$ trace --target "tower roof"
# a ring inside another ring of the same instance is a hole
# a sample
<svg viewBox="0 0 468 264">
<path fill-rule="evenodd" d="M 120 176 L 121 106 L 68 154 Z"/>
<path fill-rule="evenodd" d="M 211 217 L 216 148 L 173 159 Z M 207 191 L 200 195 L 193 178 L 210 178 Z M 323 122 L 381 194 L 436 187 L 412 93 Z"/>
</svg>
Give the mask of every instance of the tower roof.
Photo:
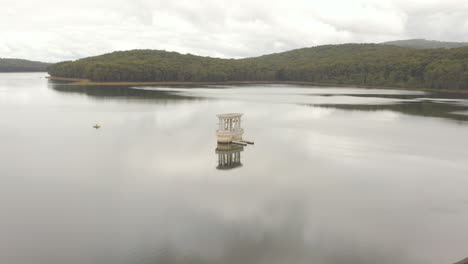
<svg viewBox="0 0 468 264">
<path fill-rule="evenodd" d="M 224 114 L 220 114 L 216 116 L 219 118 L 228 118 L 239 117 L 243 115 L 242 113 L 228 113 Z"/>
</svg>

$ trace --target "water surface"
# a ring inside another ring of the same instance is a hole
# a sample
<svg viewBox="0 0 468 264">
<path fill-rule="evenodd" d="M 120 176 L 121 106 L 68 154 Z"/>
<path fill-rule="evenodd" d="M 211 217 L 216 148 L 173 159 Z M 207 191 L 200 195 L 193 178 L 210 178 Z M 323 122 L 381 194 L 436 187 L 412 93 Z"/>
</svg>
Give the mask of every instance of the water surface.
<svg viewBox="0 0 468 264">
<path fill-rule="evenodd" d="M 413 264 L 452 263 L 468 256 L 468 191 L 468 100 L 460 96 L 395 90 L 273 85 L 179 87 L 79 87 L 46 81 L 44 72 L 43 73 L 0 74 L 0 209 L 0 262 L 12 264 L 45 263 L 49 264 L 218 263 L 311 263 L 324 264 L 409 263 Z M 255 145 L 236 149 L 217 149 L 215 134 L 217 126 L 216 113 L 242 112 L 246 139 L 255 141 Z M 230 169 L 218 164 L 220 151 L 236 152 L 241 161 Z M 96 123 L 102 124 L 102 129 L 91 128 Z"/>
</svg>

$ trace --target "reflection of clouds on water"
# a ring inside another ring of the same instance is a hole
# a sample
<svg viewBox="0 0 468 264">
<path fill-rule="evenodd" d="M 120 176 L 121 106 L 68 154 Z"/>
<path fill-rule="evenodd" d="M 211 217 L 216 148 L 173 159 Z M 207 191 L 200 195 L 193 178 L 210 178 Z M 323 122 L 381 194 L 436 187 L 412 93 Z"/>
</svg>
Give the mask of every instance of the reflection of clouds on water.
<svg viewBox="0 0 468 264">
<path fill-rule="evenodd" d="M 12 98 L 8 105 L 0 104 L 0 134 L 8 137 L 2 142 L 1 161 L 0 208 L 6 208 L 0 227 L 0 262 L 65 264 L 188 263 L 315 263 L 320 264 L 357 263 L 427 264 L 452 263 L 466 256 L 468 212 L 466 208 L 468 178 L 467 125 L 445 112 L 462 110 L 449 103 L 418 102 L 377 105 L 350 104 L 321 106 L 246 100 L 202 99 L 193 96 L 171 95 L 163 91 L 138 90 L 125 87 L 90 87 L 82 88 L 50 85 L 40 82 L 28 88 L 25 83 L 7 90 L 7 95 L 24 87 L 36 98 L 28 105 L 19 105 Z M 217 170 L 216 113 L 241 112 L 247 116 L 242 122 L 247 138 L 255 140 L 255 147 L 246 147 L 242 153 L 242 168 L 225 171 Z M 99 131 L 93 130 L 94 119 L 104 126 Z M 289 89 L 277 89 L 270 93 L 284 93 L 287 100 Z M 247 93 L 247 87 L 227 93 Z M 269 98 L 266 90 L 256 95 Z M 332 101 L 334 96 L 316 96 Z M 391 100 L 406 99 L 392 95 Z M 273 99 L 282 101 L 278 94 Z"/>
<path fill-rule="evenodd" d="M 219 89 L 211 88 L 180 88 L 158 87 L 131 87 L 135 89 L 150 91 L 163 91 L 175 95 L 210 98 L 215 99 L 241 100 L 250 101 L 276 103 L 313 104 L 322 104 L 326 103 L 335 104 L 387 104 L 396 103 L 402 101 L 406 101 L 409 99 L 400 99 L 379 97 L 379 95 L 412 95 L 425 94 L 420 92 L 415 92 L 392 90 L 384 90 L 364 89 L 356 88 L 352 89 L 340 88 L 319 88 L 315 87 L 301 88 L 286 85 L 282 86 L 271 86 L 259 87 L 254 85 L 247 88 L 240 87 Z M 351 95 L 367 94 L 370 92 L 375 92 L 376 97 L 355 97 Z M 332 96 L 321 96 L 323 95 L 334 95 Z"/>
<path fill-rule="evenodd" d="M 177 104 L 171 107 L 164 107 L 163 109 L 155 111 L 154 116 L 156 122 L 158 126 L 167 129 L 190 129 L 191 126 L 196 126 L 197 124 L 196 116 L 200 114 L 200 109 L 197 109 L 197 104 L 192 104 L 188 105 L 191 110 L 187 112 L 187 106 L 183 104 Z"/>
<path fill-rule="evenodd" d="M 332 115 L 334 111 L 336 111 L 337 110 L 331 108 L 315 107 L 304 108 L 303 106 L 295 106 L 290 110 L 285 112 L 281 112 L 275 115 L 275 119 L 278 119 L 283 120 L 289 122 L 293 122 L 302 121 L 305 119 L 318 119 L 325 118 Z"/>
<path fill-rule="evenodd" d="M 191 224 L 181 223 L 182 231 L 179 236 L 169 235 L 173 240 L 161 241 L 162 245 L 155 248 L 153 252 L 147 253 L 144 263 L 172 264 L 205 263 L 224 263 L 231 264 L 244 263 L 248 264 L 267 263 L 319 263 L 324 264 L 347 263 L 353 264 L 378 263 L 411 263 L 406 254 L 403 246 L 399 246 L 391 237 L 384 243 L 369 236 L 363 241 L 357 242 L 357 237 L 345 233 L 339 234 L 326 230 L 313 230 L 309 227 L 314 225 L 314 215 L 304 215 L 306 205 L 296 199 L 282 199 L 265 204 L 265 206 L 255 213 L 256 217 L 244 219 L 230 220 L 217 217 L 210 217 L 211 221 L 200 221 L 210 226 L 201 225 L 197 227 L 187 228 Z M 388 250 L 389 246 L 393 250 Z"/>
<path fill-rule="evenodd" d="M 307 95 L 335 95 L 340 94 L 363 95 L 371 94 L 380 95 L 423 95 L 427 93 L 420 91 L 398 90 L 382 89 L 349 88 L 329 87 L 305 86 L 272 84 L 270 85 L 232 85 L 228 86 L 226 85 L 222 86 L 218 85 L 206 86 L 208 88 L 200 88 L 196 87 L 188 88 L 166 87 L 144 86 L 130 87 L 133 89 L 149 90 L 162 91 L 190 93 L 215 94 L 235 94 L 240 92 L 244 94 L 261 94 L 272 95 L 279 94 L 288 95 L 292 94 Z"/>
<path fill-rule="evenodd" d="M 208 86 L 204 88 L 158 87 L 132 87 L 132 89 L 143 91 L 163 92 L 175 96 L 199 98 L 253 102 L 259 103 L 292 104 L 309 105 L 350 110 L 371 111 L 378 111 L 385 110 L 401 112 L 407 114 L 451 118 L 457 120 L 465 120 L 466 118 L 450 113 L 456 110 L 465 110 L 468 106 L 468 99 L 463 95 L 454 95 L 448 94 L 447 96 L 452 98 L 446 98 L 437 94 L 418 91 L 378 89 L 322 87 L 303 87 L 291 85 L 251 85 L 247 87 L 243 86 Z M 391 117 L 387 115 L 386 118 Z"/>
<path fill-rule="evenodd" d="M 176 103 L 195 101 L 222 101 L 227 105 L 234 105 L 241 101 L 254 103 L 277 104 L 293 104 L 319 106 L 346 110 L 369 111 L 382 111 L 387 110 L 411 115 L 441 117 L 456 120 L 468 120 L 464 115 L 451 114 L 455 111 L 462 111 L 468 108 L 467 96 L 459 94 L 440 94 L 417 91 L 378 89 L 322 87 L 315 87 L 288 85 L 256 85 L 222 86 L 218 85 L 197 87 L 161 87 L 157 86 L 129 87 L 122 86 L 114 87 L 86 86 L 72 86 L 59 83 L 49 82 L 50 87 L 55 90 L 67 93 L 80 93 L 103 99 L 119 98 L 140 103 Z M 221 112 L 238 111 L 235 106 L 230 110 L 224 110 Z"/>
</svg>

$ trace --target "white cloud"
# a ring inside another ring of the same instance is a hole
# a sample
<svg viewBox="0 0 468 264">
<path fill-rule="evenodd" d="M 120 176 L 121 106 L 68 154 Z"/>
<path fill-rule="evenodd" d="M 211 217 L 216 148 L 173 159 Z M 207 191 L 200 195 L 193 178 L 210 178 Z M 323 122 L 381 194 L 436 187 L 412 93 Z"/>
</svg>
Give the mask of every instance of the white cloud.
<svg viewBox="0 0 468 264">
<path fill-rule="evenodd" d="M 266 0 L 239 0 L 235 1 L 221 0 L 177 0 L 172 1 L 152 0 L 85 0 L 77 1 L 55 0 L 0 0 L 0 57 L 16 57 L 46 61 L 56 61 L 74 59 L 119 50 L 142 48 L 171 50 L 209 56 L 234 57 L 254 56 L 297 48 L 332 43 L 359 42 L 376 42 L 407 38 L 423 38 L 456 41 L 468 41 L 468 2 L 461 0 L 332 0 L 323 1 L 313 0 L 270 1 Z"/>
</svg>

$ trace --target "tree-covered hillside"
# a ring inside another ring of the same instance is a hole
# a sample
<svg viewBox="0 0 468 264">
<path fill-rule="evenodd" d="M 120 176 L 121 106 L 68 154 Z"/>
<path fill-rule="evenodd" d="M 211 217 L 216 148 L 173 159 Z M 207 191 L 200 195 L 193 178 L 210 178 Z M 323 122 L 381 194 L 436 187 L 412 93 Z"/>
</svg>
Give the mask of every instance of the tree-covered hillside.
<svg viewBox="0 0 468 264">
<path fill-rule="evenodd" d="M 47 66 L 51 64 L 45 63 L 41 62 L 25 60 L 21 59 L 14 59 L 0 58 L 0 72 L 43 72 L 47 71 Z"/>
<path fill-rule="evenodd" d="M 451 89 L 468 89 L 468 47 L 455 49 L 412 49 L 389 45 L 371 44 L 344 44 L 342 45 L 329 45 L 300 49 L 257 57 L 242 59 L 224 59 L 198 56 L 155 50 L 136 50 L 115 52 L 99 56 L 72 61 L 62 62 L 49 66 L 48 71 L 53 76 L 62 77 L 83 78 L 95 81 L 143 81 L 147 82 L 184 81 L 188 82 L 205 81 L 299 81 L 338 84 L 386 86 L 418 88 Z"/>
<path fill-rule="evenodd" d="M 447 42 L 431 40 L 421 39 L 410 39 L 406 40 L 400 40 L 385 42 L 381 44 L 392 45 L 394 45 L 402 47 L 412 48 L 425 49 L 434 49 L 443 48 L 447 49 L 454 48 L 459 48 L 468 46 L 468 42 Z"/>
</svg>

